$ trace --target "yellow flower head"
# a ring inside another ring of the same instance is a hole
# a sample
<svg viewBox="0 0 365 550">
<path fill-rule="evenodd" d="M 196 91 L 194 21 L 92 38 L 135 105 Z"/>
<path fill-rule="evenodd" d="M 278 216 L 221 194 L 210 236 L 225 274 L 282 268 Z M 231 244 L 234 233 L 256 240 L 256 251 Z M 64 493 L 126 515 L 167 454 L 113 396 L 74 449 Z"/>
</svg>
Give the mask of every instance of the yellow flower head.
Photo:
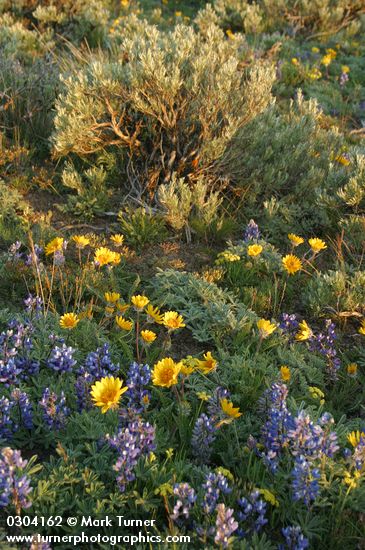
<svg viewBox="0 0 365 550">
<path fill-rule="evenodd" d="M 74 313 L 65 313 L 67 314 L 62 315 L 59 322 L 61 328 L 69 330 L 71 330 L 76 327 L 79 322 L 79 320 L 78 316 Z"/>
<path fill-rule="evenodd" d="M 341 68 L 342 73 L 347 74 L 350 72 L 350 68 L 346 65 L 342 65 Z"/>
<path fill-rule="evenodd" d="M 338 163 L 343 165 L 344 166 L 349 166 L 351 162 L 349 158 L 343 154 L 341 154 L 336 157 L 335 158 L 335 159 Z"/>
<path fill-rule="evenodd" d="M 128 387 L 123 387 L 123 382 L 121 379 L 112 377 L 105 377 L 95 383 L 91 388 L 91 395 L 95 405 L 101 408 L 101 413 L 106 413 L 110 409 L 117 409 L 121 396 L 128 390 Z"/>
<path fill-rule="evenodd" d="M 319 53 L 320 49 L 317 47 L 312 47 L 311 51 L 314 53 Z"/>
<path fill-rule="evenodd" d="M 238 261 L 241 259 L 239 255 L 235 254 L 232 253 L 228 251 L 224 251 L 224 252 L 219 253 L 217 262 L 220 263 L 225 261 L 228 262 L 233 262 Z"/>
<path fill-rule="evenodd" d="M 172 331 L 186 326 L 184 323 L 183 317 L 175 311 L 166 311 L 163 318 L 163 323 L 165 327 Z"/>
<path fill-rule="evenodd" d="M 247 254 L 252 257 L 255 257 L 260 255 L 263 249 L 264 248 L 260 245 L 258 244 L 254 244 L 247 247 Z"/>
<path fill-rule="evenodd" d="M 356 377 L 358 369 L 358 365 L 355 363 L 351 363 L 347 365 L 347 374 L 352 377 Z"/>
<path fill-rule="evenodd" d="M 114 306 L 107 306 L 109 305 L 105 306 L 105 313 L 109 316 L 113 315 L 115 310 Z"/>
<path fill-rule="evenodd" d="M 146 296 L 138 295 L 134 295 L 133 297 L 132 295 L 131 301 L 137 311 L 142 311 L 149 302 L 149 300 Z"/>
<path fill-rule="evenodd" d="M 46 245 L 45 250 L 46 255 L 50 255 L 53 254 L 58 251 L 62 250 L 64 242 L 64 239 L 61 237 L 57 237 L 52 240 Z"/>
<path fill-rule="evenodd" d="M 72 237 L 72 239 L 75 243 L 75 244 L 78 249 L 82 249 L 86 247 L 86 246 L 90 244 L 90 242 L 89 238 L 88 238 L 83 235 L 76 235 Z"/>
<path fill-rule="evenodd" d="M 163 324 L 163 320 L 164 316 L 156 306 L 155 308 L 152 304 L 148 304 L 147 309 L 146 307 L 147 321 L 150 322 L 155 322 L 159 324 Z"/>
<path fill-rule="evenodd" d="M 355 448 L 360 442 L 361 438 L 365 438 L 365 433 L 358 430 L 354 431 L 352 431 L 352 432 L 348 434 L 347 438 L 350 444 Z"/>
<path fill-rule="evenodd" d="M 271 335 L 276 329 L 277 328 L 275 324 L 270 322 L 269 320 L 261 319 L 257 322 L 257 326 L 261 338 L 264 339 Z"/>
<path fill-rule="evenodd" d="M 181 370 L 182 365 L 181 362 L 177 363 L 171 358 L 168 357 L 161 360 L 155 364 L 152 373 L 152 381 L 154 385 L 164 387 L 170 387 L 178 383 L 178 376 Z"/>
<path fill-rule="evenodd" d="M 323 65 L 327 67 L 328 66 L 331 64 L 333 58 L 329 55 L 328 54 L 324 56 L 323 55 L 321 62 Z"/>
<path fill-rule="evenodd" d="M 358 330 L 359 333 L 363 335 L 365 335 L 365 320 L 364 318 L 361 322 L 361 325 L 359 329 Z"/>
<path fill-rule="evenodd" d="M 128 310 L 130 306 L 129 304 L 125 304 L 117 303 L 116 306 L 118 311 L 123 314 L 124 313 Z"/>
<path fill-rule="evenodd" d="M 335 59 L 337 55 L 337 53 L 334 49 L 330 48 L 328 48 L 327 50 L 326 48 L 326 53 L 333 59 Z"/>
<path fill-rule="evenodd" d="M 303 243 L 304 241 L 305 240 L 301 237 L 296 235 L 296 234 L 291 233 L 287 235 L 289 236 L 288 237 L 294 247 L 296 247 Z"/>
<path fill-rule="evenodd" d="M 288 366 L 281 366 L 280 370 L 281 378 L 284 382 L 289 382 L 291 378 L 291 372 Z"/>
<path fill-rule="evenodd" d="M 226 32 L 227 37 L 232 40 L 235 39 L 235 36 L 231 29 L 227 29 Z"/>
<path fill-rule="evenodd" d="M 238 418 L 243 415 L 242 414 L 239 409 L 239 407 L 235 408 L 232 402 L 225 398 L 220 400 L 221 409 L 224 414 L 231 418 Z"/>
<path fill-rule="evenodd" d="M 141 337 L 143 341 L 147 344 L 150 344 L 155 341 L 157 336 L 155 332 L 148 330 L 142 330 L 141 333 Z"/>
<path fill-rule="evenodd" d="M 262 489 L 258 488 L 258 492 L 263 496 L 264 500 L 274 506 L 279 506 L 279 503 L 274 494 L 270 491 L 266 489 Z"/>
<path fill-rule="evenodd" d="M 344 478 L 343 481 L 349 488 L 350 489 L 355 489 L 358 485 L 359 480 L 361 476 L 361 472 L 359 470 L 355 470 L 352 475 L 347 470 L 344 474 Z"/>
<path fill-rule="evenodd" d="M 194 366 L 188 364 L 183 361 L 180 363 L 182 364 L 181 369 L 181 374 L 186 377 L 193 373 L 195 369 Z"/>
<path fill-rule="evenodd" d="M 115 320 L 118 326 L 123 330 L 129 331 L 131 330 L 133 326 L 133 322 L 124 318 L 121 316 L 116 316 Z"/>
<path fill-rule="evenodd" d="M 288 273 L 288 274 L 292 275 L 301 270 L 302 268 L 302 263 L 300 259 L 296 256 L 292 254 L 290 254 L 285 256 L 282 260 L 282 262 L 283 266 Z"/>
<path fill-rule="evenodd" d="M 310 386 L 308 388 L 310 394 L 313 399 L 315 399 L 319 400 L 324 403 L 324 394 L 318 387 Z"/>
<path fill-rule="evenodd" d="M 120 294 L 115 292 L 105 292 L 104 296 L 106 301 L 109 303 L 116 303 L 120 298 Z"/>
<path fill-rule="evenodd" d="M 308 77 L 312 80 L 317 80 L 321 78 L 322 76 L 322 74 L 320 70 L 316 67 L 313 68 L 313 69 L 308 72 Z"/>
<path fill-rule="evenodd" d="M 321 239 L 317 238 L 310 238 L 308 241 L 309 244 L 311 248 L 314 253 L 317 253 L 327 248 L 326 242 Z"/>
<path fill-rule="evenodd" d="M 299 330 L 295 337 L 297 341 L 303 341 L 307 340 L 311 337 L 313 333 L 311 329 L 305 320 L 303 320 L 303 321 L 299 323 Z"/>
<path fill-rule="evenodd" d="M 204 374 L 208 374 L 217 368 L 217 361 L 212 355 L 210 351 L 209 351 L 203 355 L 204 359 L 205 360 L 197 360 L 196 364 L 197 368 L 203 372 Z"/>
<path fill-rule="evenodd" d="M 118 247 L 122 245 L 124 241 L 124 236 L 121 234 L 115 234 L 111 236 L 110 239 L 113 243 L 114 245 Z"/>
<path fill-rule="evenodd" d="M 292 64 L 296 66 L 300 65 L 299 64 L 299 60 L 298 59 L 294 57 L 294 58 L 291 59 Z"/>
<path fill-rule="evenodd" d="M 114 264 L 115 264 L 118 259 L 117 253 L 116 253 L 105 247 L 100 247 L 95 251 L 94 260 L 95 264 L 99 265 L 101 267 L 105 265 Z M 119 256 L 119 262 L 120 260 L 120 254 Z"/>
<path fill-rule="evenodd" d="M 209 400 L 211 396 L 209 395 L 205 392 L 197 392 L 197 394 L 196 394 L 199 399 L 203 401 L 209 401 Z"/>
</svg>

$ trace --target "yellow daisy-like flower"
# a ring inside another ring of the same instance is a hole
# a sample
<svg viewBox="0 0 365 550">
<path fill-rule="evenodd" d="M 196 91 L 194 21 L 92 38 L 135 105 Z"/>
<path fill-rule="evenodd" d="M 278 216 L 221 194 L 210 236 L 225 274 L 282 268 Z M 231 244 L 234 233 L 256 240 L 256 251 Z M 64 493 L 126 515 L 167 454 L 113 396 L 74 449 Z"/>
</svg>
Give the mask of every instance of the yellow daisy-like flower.
<svg viewBox="0 0 365 550">
<path fill-rule="evenodd" d="M 361 322 L 361 325 L 359 329 L 358 330 L 359 333 L 365 336 L 365 320 L 364 318 Z"/>
<path fill-rule="evenodd" d="M 317 47 L 312 47 L 311 50 L 313 53 L 319 53 L 320 49 Z"/>
<path fill-rule="evenodd" d="M 99 247 L 95 252 L 94 258 L 94 262 L 101 267 L 105 265 L 114 264 L 116 261 L 116 253 L 105 247 Z"/>
<path fill-rule="evenodd" d="M 182 361 L 181 371 L 180 371 L 182 375 L 186 377 L 193 373 L 195 369 L 194 366 L 187 364 L 184 363 L 184 361 Z"/>
<path fill-rule="evenodd" d="M 232 40 L 235 39 L 235 36 L 231 29 L 227 29 L 226 32 L 227 37 Z"/>
<path fill-rule="evenodd" d="M 142 330 L 141 333 L 141 337 L 143 341 L 147 344 L 150 344 L 156 340 L 157 336 L 155 332 L 148 330 Z"/>
<path fill-rule="evenodd" d="M 290 233 L 289 232 L 288 237 L 294 247 L 296 247 L 305 242 L 303 238 L 292 233 Z"/>
<path fill-rule="evenodd" d="M 129 304 L 125 304 L 117 303 L 116 306 L 118 311 L 123 314 L 124 313 L 128 310 L 130 306 Z"/>
<path fill-rule="evenodd" d="M 255 257 L 261 254 L 263 248 L 261 245 L 257 244 L 253 244 L 253 245 L 248 246 L 247 250 L 247 254 L 251 257 Z"/>
<path fill-rule="evenodd" d="M 337 55 L 337 53 L 334 49 L 330 48 L 328 48 L 327 47 L 326 52 L 332 59 L 335 59 Z"/>
<path fill-rule="evenodd" d="M 152 381 L 155 386 L 166 387 L 168 388 L 178 383 L 178 376 L 181 370 L 182 365 L 181 362 L 176 363 L 172 358 L 168 357 L 161 360 L 155 364 L 152 373 Z"/>
<path fill-rule="evenodd" d="M 163 320 L 164 316 L 156 306 L 155 308 L 152 304 L 148 304 L 147 308 L 146 309 L 147 318 L 147 322 L 155 322 L 159 324 L 163 324 Z"/>
<path fill-rule="evenodd" d="M 211 396 L 209 395 L 205 392 L 197 392 L 196 394 L 199 399 L 203 401 L 209 401 L 209 400 Z"/>
<path fill-rule="evenodd" d="M 121 316 L 116 316 L 115 320 L 118 326 L 123 330 L 129 331 L 131 330 L 133 326 L 133 322 L 124 318 Z"/>
<path fill-rule="evenodd" d="M 209 374 L 211 372 L 216 369 L 218 363 L 217 361 L 212 355 L 210 351 L 209 351 L 203 355 L 204 360 L 197 360 L 196 363 L 197 368 L 205 374 Z"/>
<path fill-rule="evenodd" d="M 342 73 L 347 74 L 350 72 L 350 68 L 346 65 L 342 65 L 341 68 Z"/>
<path fill-rule="evenodd" d="M 331 63 L 333 58 L 332 57 L 331 55 L 325 55 L 324 57 L 323 55 L 321 62 L 324 66 L 328 67 Z"/>
<path fill-rule="evenodd" d="M 291 373 L 290 368 L 284 365 L 285 366 L 281 366 L 280 370 L 281 378 L 284 382 L 289 382 L 291 378 Z"/>
<path fill-rule="evenodd" d="M 59 322 L 60 327 L 67 330 L 71 330 L 75 328 L 79 322 L 79 320 L 78 316 L 74 313 L 67 313 L 63 315 L 62 315 Z"/>
<path fill-rule="evenodd" d="M 235 408 L 232 402 L 225 398 L 220 400 L 220 405 L 223 412 L 223 413 L 231 418 L 238 418 L 243 415 L 242 414 L 239 409 L 239 407 Z"/>
<path fill-rule="evenodd" d="M 64 239 L 61 237 L 56 237 L 47 244 L 45 248 L 45 254 L 48 255 L 54 254 L 56 252 L 62 250 L 64 242 Z"/>
<path fill-rule="evenodd" d="M 89 238 L 88 238 L 83 235 L 76 235 L 72 237 L 73 242 L 74 241 L 77 248 L 82 249 L 86 247 L 86 246 L 90 244 L 90 242 Z"/>
<path fill-rule="evenodd" d="M 311 248 L 314 253 L 317 253 L 327 248 L 326 242 L 321 239 L 317 238 L 310 238 L 308 241 L 309 244 Z"/>
<path fill-rule="evenodd" d="M 349 158 L 343 154 L 341 154 L 337 156 L 336 155 L 335 159 L 338 163 L 343 165 L 344 166 L 349 166 L 351 162 Z"/>
<path fill-rule="evenodd" d="M 105 306 L 105 313 L 109 316 L 113 315 L 115 310 L 114 306 Z"/>
<path fill-rule="evenodd" d="M 104 296 L 105 300 L 109 303 L 116 303 L 120 298 L 120 294 L 115 292 L 105 292 Z"/>
<path fill-rule="evenodd" d="M 95 383 L 91 388 L 91 396 L 96 406 L 100 407 L 102 413 L 106 413 L 110 409 L 117 409 L 121 396 L 128 390 L 128 387 L 123 387 L 123 382 L 121 379 L 112 377 L 105 377 Z"/>
<path fill-rule="evenodd" d="M 264 339 L 271 335 L 276 329 L 277 328 L 275 324 L 270 322 L 270 320 L 261 319 L 257 322 L 257 326 L 261 338 Z"/>
<path fill-rule="evenodd" d="M 308 77 L 312 80 L 317 80 L 321 78 L 322 77 L 322 73 L 321 72 L 318 68 L 314 67 L 313 69 L 308 72 Z"/>
<path fill-rule="evenodd" d="M 257 488 L 257 491 L 263 496 L 264 500 L 274 506 L 278 507 L 279 505 L 279 503 L 274 494 L 270 491 L 266 489 L 263 489 Z"/>
<path fill-rule="evenodd" d="M 355 448 L 360 442 L 361 438 L 365 438 L 365 434 L 364 432 L 360 432 L 360 430 L 355 430 L 357 431 L 352 431 L 352 432 L 348 434 L 347 439 L 351 445 Z"/>
<path fill-rule="evenodd" d="M 356 377 L 358 369 L 358 365 L 355 363 L 351 363 L 347 365 L 347 374 L 352 377 Z"/>
<path fill-rule="evenodd" d="M 186 326 L 184 323 L 183 317 L 175 311 L 169 311 L 164 313 L 163 320 L 163 325 L 168 328 L 168 329 L 173 331 L 174 330 L 182 328 Z"/>
<path fill-rule="evenodd" d="M 121 261 L 121 254 L 117 252 L 113 252 L 113 259 L 111 263 L 113 266 L 118 265 Z"/>
<path fill-rule="evenodd" d="M 295 337 L 297 341 L 303 341 L 307 340 L 311 337 L 313 333 L 311 329 L 305 320 L 303 320 L 303 321 L 299 323 L 299 330 Z"/>
<path fill-rule="evenodd" d="M 133 297 L 132 295 L 131 301 L 137 311 L 142 311 L 149 302 L 149 300 L 146 296 L 138 295 L 134 295 Z"/>
<path fill-rule="evenodd" d="M 299 60 L 296 58 L 292 58 L 291 61 L 292 64 L 296 66 L 300 65 L 299 64 Z"/>
<path fill-rule="evenodd" d="M 115 234 L 111 236 L 110 239 L 113 243 L 114 245 L 118 247 L 123 245 L 124 241 L 124 236 L 121 234 Z"/>
<path fill-rule="evenodd" d="M 290 254 L 285 256 L 282 260 L 282 262 L 283 266 L 289 275 L 293 275 L 294 274 L 302 269 L 302 263 L 300 259 L 296 256 L 292 254 Z"/>
</svg>

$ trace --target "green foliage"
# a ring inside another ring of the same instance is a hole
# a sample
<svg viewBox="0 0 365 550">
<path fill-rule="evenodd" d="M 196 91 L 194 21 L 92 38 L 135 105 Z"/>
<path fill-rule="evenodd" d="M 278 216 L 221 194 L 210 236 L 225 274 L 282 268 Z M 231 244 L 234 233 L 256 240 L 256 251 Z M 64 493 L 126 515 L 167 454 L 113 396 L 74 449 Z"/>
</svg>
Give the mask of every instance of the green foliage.
<svg viewBox="0 0 365 550">
<path fill-rule="evenodd" d="M 24 238 L 25 233 L 29 226 L 29 218 L 32 213 L 32 209 L 27 202 L 23 200 L 22 196 L 15 190 L 6 185 L 4 181 L 0 180 L 0 202 L 2 206 L 0 216 L 0 242 L 7 244 L 11 242 L 14 239 L 19 239 Z"/>
<path fill-rule="evenodd" d="M 148 244 L 152 244 L 163 241 L 167 234 L 164 219 L 159 215 L 154 214 L 150 209 L 142 207 L 135 209 L 127 207 L 119 212 L 118 217 L 122 233 L 124 234 L 128 243 L 138 251 Z"/>
</svg>

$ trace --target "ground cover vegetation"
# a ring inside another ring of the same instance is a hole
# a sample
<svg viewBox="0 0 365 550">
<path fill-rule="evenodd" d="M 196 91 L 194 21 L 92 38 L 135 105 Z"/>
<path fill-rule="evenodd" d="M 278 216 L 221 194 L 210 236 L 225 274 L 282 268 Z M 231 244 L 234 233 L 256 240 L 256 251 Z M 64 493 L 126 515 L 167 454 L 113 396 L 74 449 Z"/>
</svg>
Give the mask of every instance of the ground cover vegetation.
<svg viewBox="0 0 365 550">
<path fill-rule="evenodd" d="M 6 542 L 6 534 L 61 535 L 79 532 L 66 525 L 42 526 L 31 521 L 38 516 L 116 516 L 157 521 L 150 531 L 164 539 L 169 535 L 190 535 L 190 543 L 171 544 L 171 548 L 272 549 L 363 548 L 365 533 L 365 267 L 365 5 L 363 0 L 212 0 L 211 4 L 196 0 L 76 0 L 0 0 L 0 546 L 6 550 L 18 547 Z M 9 515 L 29 516 L 31 523 L 20 528 L 5 523 Z M 120 527 L 91 527 L 89 533 L 120 534 Z M 18 548 L 48 550 L 52 545 L 35 542 Z"/>
</svg>

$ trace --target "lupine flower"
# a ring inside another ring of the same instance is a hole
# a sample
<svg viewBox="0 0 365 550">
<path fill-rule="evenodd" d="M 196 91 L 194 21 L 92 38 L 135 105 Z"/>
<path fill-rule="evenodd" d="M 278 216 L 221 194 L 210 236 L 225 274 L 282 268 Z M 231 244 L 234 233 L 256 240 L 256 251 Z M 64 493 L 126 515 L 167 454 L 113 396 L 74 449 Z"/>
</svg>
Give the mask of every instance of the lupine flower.
<svg viewBox="0 0 365 550">
<path fill-rule="evenodd" d="M 168 388 L 178 383 L 178 376 L 181 370 L 182 362 L 175 363 L 173 359 L 168 357 L 161 360 L 157 362 L 154 366 L 152 373 L 152 381 L 154 385 Z"/>
<path fill-rule="evenodd" d="M 21 392 L 19 389 L 14 389 L 11 394 L 11 397 L 13 401 L 14 405 L 17 405 L 20 416 L 21 423 L 25 428 L 29 429 L 33 429 L 33 408 L 28 396 L 25 392 Z"/>
<path fill-rule="evenodd" d="M 281 321 L 279 327 L 284 333 L 284 334 L 288 336 L 290 341 L 294 340 L 298 330 L 299 324 L 299 323 L 295 314 L 290 315 L 284 312 L 281 316 Z"/>
<path fill-rule="evenodd" d="M 248 256 L 252 257 L 256 257 L 260 255 L 262 253 L 263 249 L 262 245 L 257 244 L 253 244 L 248 246 L 247 251 Z"/>
<path fill-rule="evenodd" d="M 168 311 L 164 313 L 163 321 L 163 325 L 169 329 L 169 331 L 177 330 L 186 326 L 183 321 L 183 317 L 176 312 L 174 311 Z"/>
<path fill-rule="evenodd" d="M 17 384 L 18 378 L 25 379 L 37 373 L 39 368 L 39 363 L 31 359 L 30 354 L 33 344 L 30 336 L 33 330 L 33 326 L 29 323 L 23 324 L 15 320 L 9 322 L 7 330 L 0 333 L 0 383 L 4 383 L 6 387 Z"/>
<path fill-rule="evenodd" d="M 11 504 L 15 507 L 17 514 L 20 514 L 21 509 L 29 508 L 31 505 L 29 494 L 31 491 L 30 480 L 24 471 L 28 461 L 22 459 L 20 451 L 6 447 L 1 449 L 0 458 L 0 507 L 5 507 Z"/>
<path fill-rule="evenodd" d="M 216 369 L 218 363 L 217 361 L 212 355 L 210 351 L 209 351 L 203 355 L 204 360 L 196 360 L 196 367 L 205 374 L 209 374 L 211 372 Z"/>
<path fill-rule="evenodd" d="M 71 330 L 76 327 L 79 322 L 79 318 L 78 317 L 75 313 L 71 312 L 72 313 L 66 313 L 60 317 L 60 322 L 59 320 L 60 327 L 67 330 Z"/>
<path fill-rule="evenodd" d="M 282 262 L 284 268 L 290 276 L 294 274 L 302 269 L 302 263 L 300 259 L 296 256 L 292 254 L 290 254 L 283 257 Z"/>
<path fill-rule="evenodd" d="M 115 409 L 118 407 L 120 399 L 123 393 L 124 393 L 128 390 L 127 386 L 123 387 L 123 380 L 112 377 L 103 377 L 100 381 L 96 381 L 92 387 L 90 392 L 95 405 L 101 408 L 101 412 L 104 414 L 110 409 Z"/>
<path fill-rule="evenodd" d="M 290 526 L 282 529 L 282 533 L 285 539 L 285 546 L 280 546 L 280 550 L 304 550 L 309 547 L 309 542 L 304 536 L 299 526 Z"/>
<path fill-rule="evenodd" d="M 72 372 L 73 368 L 77 362 L 73 357 L 75 350 L 74 348 L 70 347 L 63 343 L 60 347 L 56 345 L 52 350 L 50 356 L 47 362 L 47 366 L 53 370 L 60 373 L 67 372 Z"/>
<path fill-rule="evenodd" d="M 244 234 L 243 241 L 248 242 L 252 240 L 256 241 L 260 239 L 260 232 L 258 226 L 253 219 L 251 219 L 246 227 Z"/>
<path fill-rule="evenodd" d="M 134 469 L 139 459 L 143 456 L 147 456 L 156 449 L 154 444 L 155 434 L 155 429 L 148 422 L 144 422 L 141 418 L 137 418 L 126 426 L 119 430 L 117 434 L 113 437 L 107 436 L 107 440 L 110 446 L 117 451 L 119 457 L 113 468 L 118 474 L 117 480 L 120 491 L 124 493 L 127 483 L 135 479 Z"/>
<path fill-rule="evenodd" d="M 215 543 L 223 548 L 227 548 L 231 543 L 231 538 L 233 534 L 238 528 L 238 524 L 235 520 L 233 516 L 233 509 L 227 508 L 227 510 L 224 503 L 219 503 L 216 508 L 217 515 L 216 522 L 216 532 L 214 540 Z"/>
<path fill-rule="evenodd" d="M 297 457 L 296 456 L 294 468 L 292 471 L 292 479 L 293 497 L 294 501 L 303 500 L 307 506 L 316 499 L 320 491 L 320 487 L 318 481 L 320 478 L 320 472 L 317 468 L 313 468 L 309 461 L 303 456 L 301 455 Z"/>
<path fill-rule="evenodd" d="M 50 429 L 54 429 L 59 430 L 65 426 L 67 417 L 70 413 L 69 409 L 66 405 L 66 399 L 63 391 L 62 390 L 59 397 L 55 392 L 51 392 L 49 388 L 45 388 L 43 392 L 41 401 L 38 403 L 43 411 L 43 419 Z"/>
<path fill-rule="evenodd" d="M 4 396 L 0 397 L 0 437 L 6 440 L 10 440 L 14 431 L 16 432 L 17 426 L 13 421 L 11 417 L 11 413 L 13 406 L 14 408 L 14 403 Z"/>
<path fill-rule="evenodd" d="M 190 511 L 196 500 L 196 496 L 195 491 L 188 483 L 180 483 L 174 485 L 173 490 L 173 494 L 178 498 L 174 506 L 173 511 L 170 517 L 174 521 L 179 524 L 182 524 L 184 519 L 185 520 L 189 519 Z"/>
<path fill-rule="evenodd" d="M 193 430 L 191 443 L 194 456 L 201 462 L 205 463 L 209 462 L 212 451 L 211 446 L 215 439 L 217 429 L 208 416 L 203 412 L 198 418 L 195 423 Z"/>
<path fill-rule="evenodd" d="M 37 296 L 35 297 L 31 294 L 29 294 L 27 298 L 24 300 L 24 304 L 26 308 L 27 313 L 31 313 L 34 312 L 38 315 L 42 308 L 42 300 L 41 298 Z"/>
<path fill-rule="evenodd" d="M 337 372 L 341 365 L 341 361 L 337 356 L 337 352 L 335 346 L 335 341 L 337 337 L 335 331 L 335 325 L 330 319 L 326 321 L 326 332 L 313 335 L 310 339 L 310 350 L 318 353 L 325 357 L 327 364 L 327 369 L 330 376 L 333 380 L 337 378 Z"/>
<path fill-rule="evenodd" d="M 127 407 L 134 409 L 137 413 L 141 412 L 146 408 L 150 401 L 150 392 L 145 388 L 150 384 L 151 378 L 151 371 L 148 365 L 144 365 L 133 362 L 130 366 L 127 377 L 126 384 L 128 388 L 126 393 L 127 401 Z"/>
<path fill-rule="evenodd" d="M 208 514 L 212 514 L 216 507 L 219 498 L 221 493 L 224 495 L 231 493 L 232 489 L 229 487 L 227 478 L 221 473 L 213 473 L 211 472 L 206 475 L 205 481 L 202 486 L 203 494 L 203 501 L 202 505 L 204 513 Z"/>
<path fill-rule="evenodd" d="M 260 494 L 258 490 L 254 490 L 247 498 L 242 498 L 238 500 L 239 510 L 237 514 L 237 517 L 239 521 L 239 529 L 237 533 L 240 538 L 244 538 L 249 534 L 258 533 L 268 521 L 265 516 L 267 507 L 267 504 L 260 498 Z"/>
<path fill-rule="evenodd" d="M 43 248 L 37 244 L 34 244 L 33 250 L 27 255 L 25 261 L 25 265 L 28 266 L 36 265 L 40 263 L 40 257 L 43 252 Z"/>
</svg>

